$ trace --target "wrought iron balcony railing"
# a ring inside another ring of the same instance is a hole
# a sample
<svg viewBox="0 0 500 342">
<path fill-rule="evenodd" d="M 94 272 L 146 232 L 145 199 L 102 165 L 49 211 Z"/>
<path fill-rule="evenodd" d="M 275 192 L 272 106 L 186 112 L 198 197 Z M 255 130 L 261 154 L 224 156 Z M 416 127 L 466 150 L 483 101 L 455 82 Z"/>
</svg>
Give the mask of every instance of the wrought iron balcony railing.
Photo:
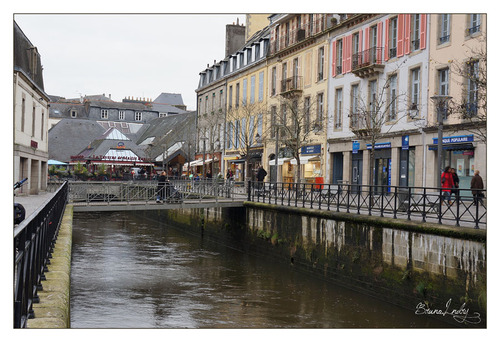
<svg viewBox="0 0 500 342">
<path fill-rule="evenodd" d="M 299 91 L 300 92 L 302 91 L 303 87 L 302 81 L 302 77 L 300 76 L 295 76 L 288 78 L 281 81 L 281 94 L 282 94 Z"/>
</svg>

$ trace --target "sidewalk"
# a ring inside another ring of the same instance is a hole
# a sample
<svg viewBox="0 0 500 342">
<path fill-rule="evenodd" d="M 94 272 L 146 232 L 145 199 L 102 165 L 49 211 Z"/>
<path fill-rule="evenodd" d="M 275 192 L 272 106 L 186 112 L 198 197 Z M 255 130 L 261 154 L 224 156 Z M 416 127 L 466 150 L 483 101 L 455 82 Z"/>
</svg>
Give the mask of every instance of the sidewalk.
<svg viewBox="0 0 500 342">
<path fill-rule="evenodd" d="M 37 211 L 40 207 L 54 195 L 54 192 L 41 192 L 37 195 L 28 195 L 30 196 L 25 195 L 17 196 L 19 195 L 14 196 L 14 203 L 20 203 L 25 208 L 26 212 L 25 220 L 32 214 Z"/>
</svg>

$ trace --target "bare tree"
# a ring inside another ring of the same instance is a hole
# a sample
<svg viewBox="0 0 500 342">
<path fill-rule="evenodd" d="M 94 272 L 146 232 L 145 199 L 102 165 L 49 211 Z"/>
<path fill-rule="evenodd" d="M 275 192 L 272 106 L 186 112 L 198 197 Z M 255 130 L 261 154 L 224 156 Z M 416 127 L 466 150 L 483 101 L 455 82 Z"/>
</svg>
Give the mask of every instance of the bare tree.
<svg viewBox="0 0 500 342">
<path fill-rule="evenodd" d="M 487 119 L 487 55 L 484 49 L 485 44 L 481 44 L 479 48 L 470 50 L 470 57 L 465 62 L 459 61 L 453 61 L 450 70 L 454 77 L 455 83 L 463 90 L 460 98 L 450 100 L 449 107 L 449 111 L 450 115 L 457 115 L 461 120 L 463 124 L 455 127 L 471 132 L 485 144 L 487 143 L 486 119 Z"/>
<path fill-rule="evenodd" d="M 406 93 L 398 92 L 397 87 L 393 82 L 397 84 L 395 76 L 388 75 L 381 87 L 377 90 L 377 86 L 378 81 L 372 81 L 368 87 L 368 100 L 364 101 L 362 97 L 358 96 L 355 100 L 355 104 L 351 107 L 349 112 L 350 122 L 350 128 L 358 140 L 365 141 L 371 145 L 369 152 L 369 185 L 374 185 L 374 180 L 375 146 L 379 140 L 387 135 L 398 122 L 405 118 L 409 117 L 410 109 L 418 107 L 418 105 L 411 102 L 411 99 L 407 99 L 406 103 L 413 103 L 409 106 L 405 106 L 403 99 L 407 98 Z"/>
<path fill-rule="evenodd" d="M 231 149 L 238 151 L 240 155 L 245 156 L 245 179 L 250 176 L 249 163 L 248 157 L 252 148 L 254 148 L 261 144 L 263 137 L 262 127 L 263 123 L 262 121 L 266 111 L 266 107 L 260 103 L 245 103 L 237 107 L 234 106 L 228 110 L 226 119 L 229 139 L 230 139 Z"/>
<path fill-rule="evenodd" d="M 301 181 L 301 167 L 300 156 L 301 148 L 310 144 L 319 133 L 326 129 L 326 116 L 323 104 L 323 95 L 318 95 L 321 97 L 287 96 L 282 96 L 280 100 L 279 107 L 275 107 L 275 110 L 271 110 L 271 123 L 268 127 L 268 131 L 267 136 L 274 137 L 276 133 L 276 127 L 279 127 L 279 143 L 285 147 L 296 161 L 295 182 L 298 183 Z"/>
<path fill-rule="evenodd" d="M 198 153 L 202 152 L 203 146 L 202 139 L 205 139 L 205 146 L 206 150 L 205 152 L 210 154 L 213 160 L 215 152 L 221 151 L 223 144 L 224 127 L 225 119 L 225 114 L 223 109 L 218 109 L 208 113 L 199 116 L 198 133 L 199 140 Z M 214 170 L 212 166 L 211 172 L 213 174 L 221 170 Z M 215 165 L 212 161 L 211 166 Z"/>
</svg>

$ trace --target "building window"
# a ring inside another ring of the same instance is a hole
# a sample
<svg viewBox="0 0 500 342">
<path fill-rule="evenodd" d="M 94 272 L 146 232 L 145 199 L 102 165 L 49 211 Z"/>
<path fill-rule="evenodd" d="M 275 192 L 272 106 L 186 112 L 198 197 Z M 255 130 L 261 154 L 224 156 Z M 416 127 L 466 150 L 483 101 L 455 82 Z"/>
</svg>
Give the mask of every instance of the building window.
<svg viewBox="0 0 500 342">
<path fill-rule="evenodd" d="M 396 57 L 397 53 L 397 25 L 398 25 L 397 21 L 397 17 L 395 17 L 390 20 L 389 35 L 389 58 L 393 58 Z"/>
<path fill-rule="evenodd" d="M 304 130 L 305 132 L 309 131 L 310 125 L 310 97 L 306 97 L 304 100 Z"/>
<path fill-rule="evenodd" d="M 255 60 L 258 60 L 260 57 L 260 44 L 261 43 L 255 45 Z"/>
<path fill-rule="evenodd" d="M 33 104 L 32 113 L 32 134 L 31 134 L 33 138 L 35 135 L 35 128 L 36 112 L 36 108 Z"/>
<path fill-rule="evenodd" d="M 77 116 L 77 110 L 71 110 L 70 114 L 71 116 L 71 118 L 76 118 Z"/>
<path fill-rule="evenodd" d="M 158 115 L 159 118 L 166 117 L 167 117 L 167 113 L 159 113 L 159 117 Z"/>
<path fill-rule="evenodd" d="M 240 68 L 244 66 L 245 65 L 244 62 L 244 55 L 243 53 L 239 53 L 239 66 Z"/>
<path fill-rule="evenodd" d="M 287 63 L 283 63 L 282 66 L 282 77 L 281 88 L 281 92 L 287 91 L 286 90 L 286 82 L 285 82 L 287 78 Z"/>
<path fill-rule="evenodd" d="M 392 121 L 396 120 L 397 116 L 397 77 L 396 75 L 392 75 L 389 79 L 389 92 L 388 97 L 389 95 L 388 102 L 389 104 L 388 121 Z"/>
<path fill-rule="evenodd" d="M 446 68 L 444 69 L 438 70 L 439 93 L 439 95 L 448 95 L 449 93 L 449 70 L 450 69 Z M 444 115 L 443 120 L 447 119 L 447 110 L 443 111 Z M 447 102 L 446 105 L 447 107 Z"/>
<path fill-rule="evenodd" d="M 411 90 L 410 94 L 411 94 L 412 107 L 417 106 L 417 108 L 419 107 L 420 103 L 420 68 L 416 68 L 412 70 L 411 71 Z"/>
<path fill-rule="evenodd" d="M 230 109 L 232 108 L 233 98 L 232 100 L 233 90 L 233 86 L 231 86 L 233 85 L 229 86 L 228 103 L 228 108 Z"/>
<path fill-rule="evenodd" d="M 467 74 L 469 75 L 467 81 L 467 102 L 466 109 L 467 115 L 472 116 L 477 116 L 478 107 L 478 89 L 479 67 L 479 63 L 476 59 L 471 61 L 467 62 Z"/>
<path fill-rule="evenodd" d="M 252 61 L 252 49 L 251 46 L 248 50 L 247 48 L 247 64 L 250 64 Z"/>
<path fill-rule="evenodd" d="M 26 109 L 26 101 L 24 93 L 23 96 L 22 100 L 21 117 L 21 128 L 20 126 L 21 132 L 24 132 Z"/>
<path fill-rule="evenodd" d="M 136 112 L 135 115 L 135 121 L 142 121 L 142 112 Z"/>
<path fill-rule="evenodd" d="M 470 36 L 472 34 L 480 31 L 480 14 L 470 14 L 469 17 L 469 26 L 467 30 L 467 32 Z"/>
<path fill-rule="evenodd" d="M 324 97 L 323 93 L 319 93 L 317 96 L 317 116 L 316 127 L 321 130 L 323 128 L 324 108 Z"/>
<path fill-rule="evenodd" d="M 374 50 L 377 48 L 378 33 L 376 24 L 375 26 L 370 27 L 370 43 L 369 47 Z M 374 60 L 373 58 L 372 60 Z"/>
<path fill-rule="evenodd" d="M 101 119 L 108 119 L 108 110 L 106 109 L 101 109 Z"/>
<path fill-rule="evenodd" d="M 369 115 L 371 116 L 376 115 L 378 111 L 377 90 L 377 80 L 373 80 L 369 82 L 369 108 L 370 112 Z"/>
<path fill-rule="evenodd" d="M 318 51 L 318 81 L 319 81 L 323 80 L 324 74 L 324 47 L 320 47 Z"/>
<path fill-rule="evenodd" d="M 271 138 L 275 138 L 276 134 L 276 130 L 277 116 L 277 108 L 276 106 L 272 106 L 271 109 Z"/>
<path fill-rule="evenodd" d="M 223 90 L 220 90 L 219 95 L 219 109 L 222 109 L 223 105 Z"/>
<path fill-rule="evenodd" d="M 240 87 L 240 84 L 238 83 L 236 84 L 235 103 L 235 107 L 238 108 L 239 106 Z"/>
<path fill-rule="evenodd" d="M 211 110 L 213 113 L 215 106 L 215 92 L 213 92 L 212 97 L 212 106 Z"/>
<path fill-rule="evenodd" d="M 43 140 L 44 136 L 44 123 L 45 115 L 43 110 L 42 109 L 41 118 L 41 140 Z"/>
<path fill-rule="evenodd" d="M 119 116 L 119 120 L 125 120 L 125 111 L 119 111 L 118 116 Z"/>
<path fill-rule="evenodd" d="M 247 79 L 244 79 L 243 81 L 242 98 L 242 105 L 245 106 L 247 105 Z"/>
<path fill-rule="evenodd" d="M 252 75 L 251 77 L 251 81 L 250 98 L 250 103 L 253 104 L 254 104 L 255 100 L 255 75 Z"/>
<path fill-rule="evenodd" d="M 232 71 L 234 72 L 237 68 L 237 60 L 236 56 L 233 56 L 232 59 Z"/>
<path fill-rule="evenodd" d="M 450 15 L 448 14 L 442 14 L 440 15 L 439 36 L 439 43 L 437 44 L 442 44 L 450 41 Z"/>
<path fill-rule="evenodd" d="M 357 54 L 359 51 L 360 42 L 359 33 L 356 33 L 352 35 L 352 52 L 353 54 Z"/>
<path fill-rule="evenodd" d="M 263 101 L 264 91 L 263 93 L 264 77 L 264 73 L 262 70 L 259 74 L 259 88 L 258 101 L 261 102 Z"/>
<path fill-rule="evenodd" d="M 343 46 L 343 41 L 342 39 L 338 39 L 336 43 L 336 75 L 338 75 L 342 74 L 342 66 Z"/>
<path fill-rule="evenodd" d="M 271 96 L 277 95 L 276 94 L 276 88 L 277 76 L 277 72 L 276 67 L 273 67 L 272 70 L 271 87 Z"/>
<path fill-rule="evenodd" d="M 351 86 L 351 95 L 350 99 L 351 105 L 350 103 L 351 111 L 351 116 L 350 114 L 351 120 L 351 127 L 357 127 L 359 112 L 358 114 L 359 98 L 359 85 L 356 84 Z"/>
<path fill-rule="evenodd" d="M 342 97 L 342 89 L 337 89 L 335 93 L 335 110 L 334 125 L 336 129 L 340 128 L 341 127 L 342 117 L 342 102 L 343 104 Z"/>
<path fill-rule="evenodd" d="M 206 95 L 205 98 L 205 108 L 204 113 L 206 114 L 208 111 L 208 95 Z"/>
<path fill-rule="evenodd" d="M 420 14 L 414 14 L 412 15 L 411 16 L 411 51 L 415 51 L 419 49 L 420 49 Z"/>
</svg>

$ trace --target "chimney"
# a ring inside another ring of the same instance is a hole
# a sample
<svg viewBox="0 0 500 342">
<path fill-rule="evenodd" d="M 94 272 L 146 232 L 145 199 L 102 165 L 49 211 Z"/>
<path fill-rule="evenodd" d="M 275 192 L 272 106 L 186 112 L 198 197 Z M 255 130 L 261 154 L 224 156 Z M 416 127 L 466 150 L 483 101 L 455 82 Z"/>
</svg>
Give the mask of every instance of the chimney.
<svg viewBox="0 0 500 342">
<path fill-rule="evenodd" d="M 109 99 L 111 99 L 111 94 L 109 94 Z"/>
</svg>

